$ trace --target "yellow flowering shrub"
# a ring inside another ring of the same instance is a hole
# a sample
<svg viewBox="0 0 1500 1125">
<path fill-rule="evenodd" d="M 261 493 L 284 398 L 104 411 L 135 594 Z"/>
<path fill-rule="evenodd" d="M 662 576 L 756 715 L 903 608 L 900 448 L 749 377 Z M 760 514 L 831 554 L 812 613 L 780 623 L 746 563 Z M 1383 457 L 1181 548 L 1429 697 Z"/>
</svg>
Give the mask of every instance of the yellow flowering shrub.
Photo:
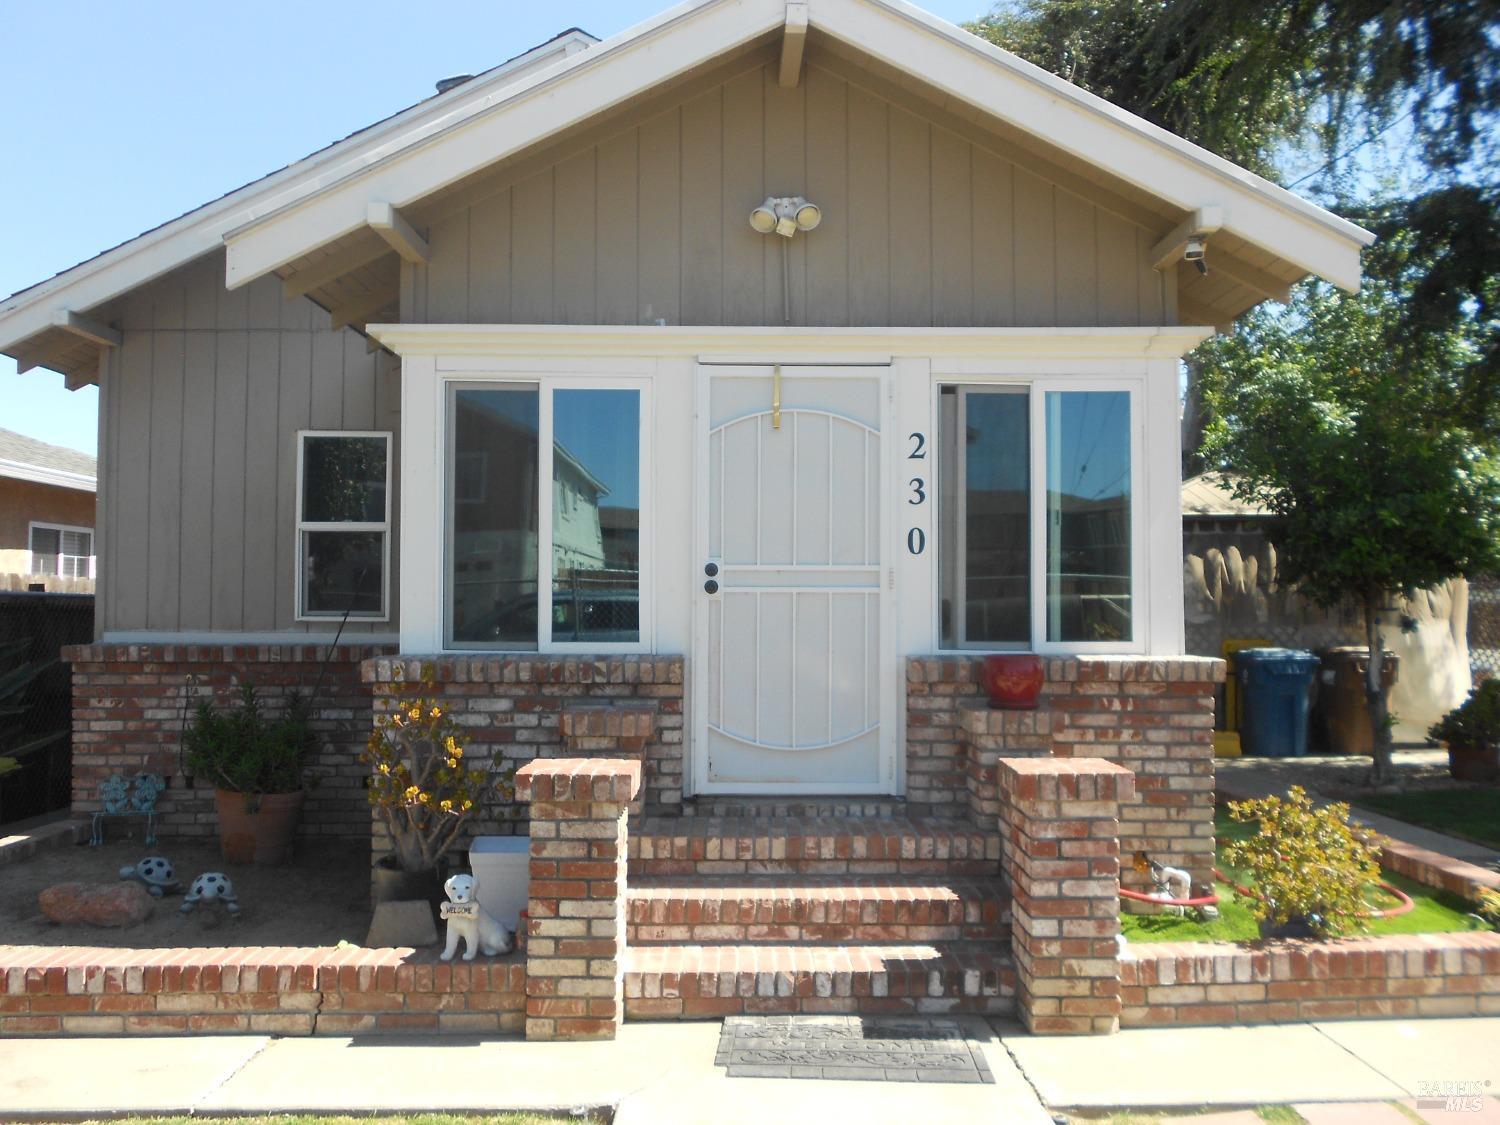
<svg viewBox="0 0 1500 1125">
<path fill-rule="evenodd" d="M 1246 904 L 1255 918 L 1277 928 L 1302 921 L 1318 936 L 1335 936 L 1363 929 L 1371 913 L 1364 897 L 1366 886 L 1379 881 L 1378 849 L 1356 837 L 1349 822 L 1349 805 L 1338 802 L 1316 809 L 1302 786 L 1292 786 L 1284 799 L 1275 796 L 1229 803 L 1228 809 L 1234 821 L 1259 823 L 1258 833 L 1225 848 L 1225 861 L 1251 875 L 1254 893 Z"/>
<path fill-rule="evenodd" d="M 1479 892 L 1477 913 L 1482 918 L 1494 929 L 1500 930 L 1500 890 L 1483 889 Z"/>
<path fill-rule="evenodd" d="M 400 867 L 411 872 L 433 868 L 452 846 L 466 822 L 485 802 L 511 800 L 514 795 L 514 766 L 501 770 L 473 767 L 465 761 L 465 734 L 439 702 L 428 698 L 407 700 L 377 716 L 361 759 L 373 769 L 367 796 L 390 830 Z"/>
</svg>

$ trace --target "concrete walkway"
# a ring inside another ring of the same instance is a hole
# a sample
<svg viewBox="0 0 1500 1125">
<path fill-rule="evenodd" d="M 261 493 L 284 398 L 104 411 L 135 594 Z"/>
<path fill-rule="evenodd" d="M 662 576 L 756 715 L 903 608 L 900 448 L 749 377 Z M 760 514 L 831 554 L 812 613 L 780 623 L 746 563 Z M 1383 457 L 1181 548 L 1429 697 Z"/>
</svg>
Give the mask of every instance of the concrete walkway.
<svg viewBox="0 0 1500 1125">
<path fill-rule="evenodd" d="M 627 1024 L 615 1043 L 536 1045 L 513 1039 L 379 1039 L 233 1037 L 7 1040 L 0 1047 L 0 1109 L 6 1120 L 119 1113 L 204 1115 L 281 1112 L 380 1112 L 616 1109 L 616 1125 L 714 1121 L 715 1125 L 777 1121 L 857 1122 L 862 1125 L 919 1121 L 1002 1121 L 1019 1125 L 1049 1125 L 1053 1109 L 1405 1102 L 1427 1121 L 1486 1121 L 1500 1106 L 1488 1093 L 1500 1089 L 1500 1018 L 1336 1022 L 1255 1027 L 1143 1029 L 1100 1038 L 1036 1038 L 1009 1024 L 965 1021 L 996 1078 L 994 1085 L 727 1079 L 713 1061 L 719 1030 L 717 1023 Z M 1443 1082 L 1483 1089 L 1485 1114 L 1446 1115 L 1417 1102 Z"/>
<path fill-rule="evenodd" d="M 1270 795 L 1283 795 L 1292 784 L 1301 784 L 1317 797 L 1314 774 L 1321 767 L 1343 767 L 1354 773 L 1368 769 L 1367 760 L 1341 755 L 1309 755 L 1301 758 L 1251 758 L 1221 759 L 1216 762 L 1216 789 L 1230 799 L 1258 798 Z M 1365 809 L 1355 809 L 1354 818 L 1390 838 L 1482 867 L 1494 869 L 1500 862 L 1500 852 L 1480 844 L 1413 825 Z M 1395 756 L 1395 768 L 1442 764 L 1447 762 L 1446 751 L 1441 749 L 1399 750 Z"/>
</svg>

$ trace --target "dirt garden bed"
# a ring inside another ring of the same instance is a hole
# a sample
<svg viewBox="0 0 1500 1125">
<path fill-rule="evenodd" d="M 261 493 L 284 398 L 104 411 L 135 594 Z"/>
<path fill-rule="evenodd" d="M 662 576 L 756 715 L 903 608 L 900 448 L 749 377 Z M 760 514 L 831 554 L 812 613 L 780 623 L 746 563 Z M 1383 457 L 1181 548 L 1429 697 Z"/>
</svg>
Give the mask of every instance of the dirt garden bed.
<svg viewBox="0 0 1500 1125">
<path fill-rule="evenodd" d="M 266 868 L 225 864 L 215 842 L 163 842 L 149 848 L 128 839 L 95 848 L 85 845 L 52 847 L 0 868 L 0 938 L 7 945 L 152 948 L 250 946 L 273 947 L 333 946 L 342 940 L 363 942 L 369 923 L 369 845 L 346 841 L 311 841 L 300 844 L 296 861 L 284 867 Z M 120 929 L 51 923 L 40 911 L 36 896 L 47 886 L 65 882 L 108 883 L 117 881 L 120 868 L 135 863 L 147 855 L 163 855 L 171 861 L 184 886 L 204 871 L 223 871 L 233 881 L 241 908 L 239 917 L 229 918 L 215 905 L 202 905 L 187 915 L 180 913 L 181 895 L 158 899 L 151 916 L 139 925 Z"/>
</svg>

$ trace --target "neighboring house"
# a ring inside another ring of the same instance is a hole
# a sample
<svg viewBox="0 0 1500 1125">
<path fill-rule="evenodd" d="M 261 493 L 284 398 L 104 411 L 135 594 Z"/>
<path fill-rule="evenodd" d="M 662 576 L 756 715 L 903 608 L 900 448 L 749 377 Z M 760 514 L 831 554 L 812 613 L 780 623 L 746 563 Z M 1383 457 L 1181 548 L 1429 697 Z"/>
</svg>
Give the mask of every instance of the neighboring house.
<svg viewBox="0 0 1500 1125">
<path fill-rule="evenodd" d="M 94 592 L 96 458 L 75 450 L 45 443 L 12 431 L 0 429 L 0 590 L 44 589 L 50 592 Z"/>
<path fill-rule="evenodd" d="M 1341 645 L 1368 646 L 1355 603 L 1341 609 L 1323 610 L 1295 594 L 1280 576 L 1281 560 L 1267 529 L 1271 512 L 1233 495 L 1232 481 L 1211 471 L 1185 481 L 1181 489 L 1184 531 L 1186 652 L 1217 657 L 1247 641 L 1314 650 Z M 1463 577 L 1408 597 L 1394 597 L 1381 615 L 1385 646 L 1401 658 L 1399 677 L 1390 694 L 1398 741 L 1425 741 L 1427 728 L 1466 696 L 1470 681 L 1469 621 L 1470 585 Z"/>
<path fill-rule="evenodd" d="M 898 0 L 702 0 L 601 42 L 574 31 L 0 303 L 0 351 L 102 391 L 99 644 L 73 653 L 77 714 L 142 716 L 78 732 L 74 810 L 91 809 L 101 777 L 139 762 L 175 778 L 162 800 L 166 831 L 211 833 L 211 792 L 182 778 L 176 750 L 184 697 L 240 682 L 317 686 L 323 748 L 304 828 L 327 835 L 370 833 L 358 757 L 372 714 L 419 676 L 455 710 L 471 740 L 471 759 L 625 755 L 644 760 L 641 822 L 667 875 L 697 870 L 705 840 L 660 824 L 691 802 L 757 861 L 803 847 L 774 809 L 824 816 L 811 853 L 855 872 L 893 841 L 922 873 L 981 876 L 984 917 L 999 916 L 1000 752 L 1088 754 L 1124 761 L 1137 776 L 1119 844 L 1212 877 L 1212 754 L 1204 700 L 1219 666 L 1185 655 L 1178 406 L 1180 357 L 1238 315 L 1312 274 L 1355 290 L 1369 232 Z M 1006 717 L 977 703 L 980 656 L 1003 648 L 1046 654 L 1042 714 Z M 939 986 L 1003 1007 L 992 949 Z M 921 943 L 880 951 L 881 964 L 932 953 Z M 795 864 L 779 886 L 802 902 Z"/>
</svg>

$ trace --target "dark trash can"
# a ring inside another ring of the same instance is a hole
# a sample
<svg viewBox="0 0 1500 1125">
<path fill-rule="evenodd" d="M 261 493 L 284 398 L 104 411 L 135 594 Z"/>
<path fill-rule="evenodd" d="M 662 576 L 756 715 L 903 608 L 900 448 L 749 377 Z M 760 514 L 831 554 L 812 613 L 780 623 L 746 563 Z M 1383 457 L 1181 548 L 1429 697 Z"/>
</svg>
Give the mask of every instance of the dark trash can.
<svg viewBox="0 0 1500 1125">
<path fill-rule="evenodd" d="M 1320 670 L 1317 708 L 1319 724 L 1328 751 L 1332 753 L 1369 756 L 1373 754 L 1373 731 L 1365 698 L 1365 680 L 1370 650 L 1367 646 L 1339 646 L 1323 650 Z M 1399 656 L 1385 651 L 1381 673 L 1382 690 L 1387 699 L 1399 673 Z"/>
<path fill-rule="evenodd" d="M 1312 652 L 1277 648 L 1243 649 L 1234 655 L 1243 699 L 1241 734 L 1243 753 L 1253 756 L 1277 757 L 1304 756 L 1307 752 L 1311 691 L 1319 660 Z"/>
</svg>

